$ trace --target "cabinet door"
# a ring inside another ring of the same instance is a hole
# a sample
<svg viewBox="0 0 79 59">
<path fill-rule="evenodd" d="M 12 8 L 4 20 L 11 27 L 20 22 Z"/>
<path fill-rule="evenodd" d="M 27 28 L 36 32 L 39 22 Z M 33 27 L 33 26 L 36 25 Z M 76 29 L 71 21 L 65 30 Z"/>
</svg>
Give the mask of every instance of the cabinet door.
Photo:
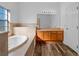
<svg viewBox="0 0 79 59">
<path fill-rule="evenodd" d="M 44 31 L 44 40 L 45 40 L 49 41 L 50 39 L 50 32 L 48 31 Z"/>
<path fill-rule="evenodd" d="M 58 31 L 57 34 L 57 40 L 59 41 L 63 41 L 64 38 L 63 31 Z"/>
<path fill-rule="evenodd" d="M 50 40 L 56 41 L 57 39 L 57 32 L 53 31 L 55 32 L 51 32 L 51 39 Z"/>
<path fill-rule="evenodd" d="M 38 40 L 43 40 L 43 31 L 37 31 L 37 34 Z"/>
<path fill-rule="evenodd" d="M 7 56 L 8 54 L 8 33 L 0 33 L 0 56 Z"/>
</svg>

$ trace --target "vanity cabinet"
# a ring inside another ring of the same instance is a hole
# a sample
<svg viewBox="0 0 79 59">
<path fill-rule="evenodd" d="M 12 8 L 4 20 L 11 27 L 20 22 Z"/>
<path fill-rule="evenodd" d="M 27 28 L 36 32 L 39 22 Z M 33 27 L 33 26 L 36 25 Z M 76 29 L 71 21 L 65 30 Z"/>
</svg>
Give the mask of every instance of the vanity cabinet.
<svg viewBox="0 0 79 59">
<path fill-rule="evenodd" d="M 41 31 L 37 31 L 37 34 L 38 40 L 43 40 L 43 32 Z"/>
<path fill-rule="evenodd" d="M 8 54 L 8 32 L 4 32 L 6 33 L 0 33 L 0 56 L 7 56 Z"/>
<path fill-rule="evenodd" d="M 64 30 L 62 29 L 37 29 L 37 40 L 44 41 L 63 41 L 64 39 Z"/>
<path fill-rule="evenodd" d="M 48 31 L 44 31 L 43 33 L 44 35 L 43 39 L 46 40 L 50 40 L 50 32 Z"/>
<path fill-rule="evenodd" d="M 50 40 L 57 40 L 57 32 L 55 31 L 51 31 L 50 34 Z"/>
<path fill-rule="evenodd" d="M 62 31 L 58 31 L 57 34 L 57 40 L 63 41 L 61 40 L 64 39 L 64 32 Z"/>
</svg>

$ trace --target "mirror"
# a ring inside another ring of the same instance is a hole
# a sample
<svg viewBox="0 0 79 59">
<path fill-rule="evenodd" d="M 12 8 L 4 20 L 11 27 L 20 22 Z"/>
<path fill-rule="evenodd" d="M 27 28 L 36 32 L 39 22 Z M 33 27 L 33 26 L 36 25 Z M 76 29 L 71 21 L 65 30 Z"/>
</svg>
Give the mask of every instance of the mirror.
<svg viewBox="0 0 79 59">
<path fill-rule="evenodd" d="M 56 26 L 56 14 L 37 14 L 37 22 L 39 26 L 39 28 L 52 28 Z"/>
</svg>

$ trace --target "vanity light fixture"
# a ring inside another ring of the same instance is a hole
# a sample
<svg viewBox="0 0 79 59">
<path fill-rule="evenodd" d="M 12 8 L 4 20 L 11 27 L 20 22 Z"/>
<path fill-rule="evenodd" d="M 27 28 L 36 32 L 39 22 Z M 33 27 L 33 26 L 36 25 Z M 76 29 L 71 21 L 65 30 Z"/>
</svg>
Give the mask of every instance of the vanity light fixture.
<svg viewBox="0 0 79 59">
<path fill-rule="evenodd" d="M 43 10 L 39 13 L 42 14 L 56 14 L 56 11 L 54 10 Z"/>
</svg>

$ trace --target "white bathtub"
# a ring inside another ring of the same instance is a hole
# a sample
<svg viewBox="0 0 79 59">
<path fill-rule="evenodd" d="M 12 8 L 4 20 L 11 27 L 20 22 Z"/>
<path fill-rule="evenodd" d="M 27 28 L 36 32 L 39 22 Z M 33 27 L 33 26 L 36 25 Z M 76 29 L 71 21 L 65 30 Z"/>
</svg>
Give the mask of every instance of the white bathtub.
<svg viewBox="0 0 79 59">
<path fill-rule="evenodd" d="M 34 42 L 34 45 L 32 45 L 33 46 L 35 47 L 35 45 L 36 43 L 35 43 L 36 41 L 35 42 L 36 28 L 33 28 L 33 27 L 14 27 L 14 34 L 19 36 L 27 36 L 26 39 L 24 38 L 24 40 L 21 41 L 21 39 L 19 40 L 19 43 L 22 43 L 22 44 L 19 45 L 19 44 L 16 43 L 16 45 L 13 45 L 14 47 L 11 47 L 12 45 L 10 42 L 12 42 L 12 41 L 9 41 L 9 54 L 8 54 L 9 56 L 24 56 L 25 54 L 28 54 L 28 51 L 33 41 Z M 16 46 L 20 46 L 17 49 L 14 49 L 13 51 L 12 48 L 16 47 Z M 17 42 L 14 39 L 13 42 Z M 11 39 L 10 37 L 9 39 Z M 23 44 L 23 42 L 25 43 Z M 16 36 L 13 36 L 16 37 Z M 25 41 L 25 42 L 24 41 Z M 10 44 L 11 44 L 11 45 Z M 12 51 L 11 50 L 12 50 Z M 31 53 L 32 53 L 32 52 Z"/>
<path fill-rule="evenodd" d="M 28 39 L 27 36 L 17 35 L 15 35 L 8 38 L 8 55 L 12 55 L 11 56 L 16 55 L 20 55 L 22 54 L 18 54 L 21 53 L 23 54 L 21 55 L 25 54 L 25 51 L 21 51 L 18 53 L 18 50 L 19 46 L 20 46 L 27 42 Z M 16 52 L 16 50 L 17 50 L 17 51 Z"/>
</svg>

